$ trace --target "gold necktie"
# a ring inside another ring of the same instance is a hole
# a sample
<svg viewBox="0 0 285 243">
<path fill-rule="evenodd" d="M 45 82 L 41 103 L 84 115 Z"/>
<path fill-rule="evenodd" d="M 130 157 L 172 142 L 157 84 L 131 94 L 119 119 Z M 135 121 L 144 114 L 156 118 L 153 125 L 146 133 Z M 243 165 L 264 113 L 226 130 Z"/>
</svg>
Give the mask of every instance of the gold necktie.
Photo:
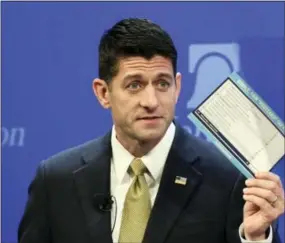
<svg viewBox="0 0 285 243">
<path fill-rule="evenodd" d="M 141 243 L 142 241 L 149 217 L 151 209 L 151 204 L 149 192 L 147 183 L 145 179 L 144 174 L 147 170 L 143 163 L 140 159 L 136 159 L 131 163 L 130 170 L 130 174 L 133 178 L 133 181 L 127 193 L 125 201 L 124 206 L 122 218 L 119 241 L 121 243 Z"/>
</svg>

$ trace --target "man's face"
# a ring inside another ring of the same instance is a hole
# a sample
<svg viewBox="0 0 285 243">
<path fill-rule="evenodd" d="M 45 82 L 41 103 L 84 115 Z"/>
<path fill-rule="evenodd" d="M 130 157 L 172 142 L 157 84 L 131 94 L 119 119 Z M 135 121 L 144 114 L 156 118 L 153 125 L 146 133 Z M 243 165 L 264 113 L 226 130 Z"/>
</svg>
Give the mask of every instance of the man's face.
<svg viewBox="0 0 285 243">
<path fill-rule="evenodd" d="M 113 119 L 118 135 L 144 142 L 161 139 L 174 117 L 176 103 L 180 92 L 180 74 L 177 74 L 174 78 L 171 60 L 165 58 L 160 56 L 156 56 L 149 61 L 141 57 L 132 57 L 119 60 L 119 70 L 117 74 L 109 85 L 106 97 L 108 101 L 107 107 L 111 109 Z"/>
</svg>

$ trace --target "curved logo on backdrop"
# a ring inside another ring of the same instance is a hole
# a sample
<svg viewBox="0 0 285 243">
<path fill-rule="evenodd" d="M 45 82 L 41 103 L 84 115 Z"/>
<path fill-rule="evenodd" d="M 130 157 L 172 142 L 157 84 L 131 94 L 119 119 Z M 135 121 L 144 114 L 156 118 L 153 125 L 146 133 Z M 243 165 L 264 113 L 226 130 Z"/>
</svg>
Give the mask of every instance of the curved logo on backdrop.
<svg viewBox="0 0 285 243">
<path fill-rule="evenodd" d="M 2 147 L 22 147 L 24 146 L 26 131 L 27 130 L 23 127 L 1 127 L 1 143 Z"/>
<path fill-rule="evenodd" d="M 195 82 L 194 91 L 187 101 L 186 105 L 187 111 L 187 116 L 218 86 L 223 82 L 228 75 L 234 71 L 240 71 L 240 46 L 236 43 L 218 43 L 214 44 L 194 44 L 189 46 L 188 59 L 188 70 L 190 74 L 190 82 Z M 186 124 L 183 124 L 186 129 L 193 135 L 201 137 L 206 138 L 197 127 L 196 128 L 188 118 Z"/>
</svg>

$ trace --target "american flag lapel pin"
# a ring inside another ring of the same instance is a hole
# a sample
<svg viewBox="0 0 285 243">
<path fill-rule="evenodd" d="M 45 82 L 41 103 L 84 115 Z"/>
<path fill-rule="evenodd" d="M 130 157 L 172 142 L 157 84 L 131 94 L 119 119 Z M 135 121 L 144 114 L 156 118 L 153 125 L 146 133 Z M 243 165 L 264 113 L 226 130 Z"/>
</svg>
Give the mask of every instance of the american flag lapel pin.
<svg viewBox="0 0 285 243">
<path fill-rule="evenodd" d="M 175 180 L 175 184 L 186 185 L 187 181 L 187 178 L 179 176 L 176 176 Z"/>
</svg>

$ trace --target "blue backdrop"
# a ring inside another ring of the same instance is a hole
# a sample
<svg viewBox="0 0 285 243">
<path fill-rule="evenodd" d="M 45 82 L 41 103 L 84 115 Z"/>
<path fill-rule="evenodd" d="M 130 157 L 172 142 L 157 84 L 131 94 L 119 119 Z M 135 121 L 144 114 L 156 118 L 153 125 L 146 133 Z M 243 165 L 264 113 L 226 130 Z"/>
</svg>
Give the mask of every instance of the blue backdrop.
<svg viewBox="0 0 285 243">
<path fill-rule="evenodd" d="M 116 2 L 44 2 L 40 3 L 30 2 L 2 2 L 2 124 L 1 128 L 2 158 L 2 242 L 16 242 L 17 226 L 23 211 L 27 196 L 27 188 L 33 176 L 39 161 L 57 152 L 103 134 L 112 126 L 111 115 L 101 108 L 92 92 L 92 81 L 98 74 L 97 47 L 101 33 L 123 17 L 146 17 L 155 21 L 169 31 L 177 46 L 179 54 L 178 67 L 183 75 L 183 88 L 177 110 L 177 118 L 194 136 L 202 136 L 198 130 L 191 124 L 187 117 L 193 108 L 232 71 L 238 71 L 284 121 L 284 3 L 268 3 L 222 2 L 218 3 L 194 2 L 167 3 L 157 2 L 120 3 Z M 281 177 L 284 185 L 284 160 L 273 169 Z M 280 233 L 284 243 L 284 215 L 280 219 Z"/>
</svg>

